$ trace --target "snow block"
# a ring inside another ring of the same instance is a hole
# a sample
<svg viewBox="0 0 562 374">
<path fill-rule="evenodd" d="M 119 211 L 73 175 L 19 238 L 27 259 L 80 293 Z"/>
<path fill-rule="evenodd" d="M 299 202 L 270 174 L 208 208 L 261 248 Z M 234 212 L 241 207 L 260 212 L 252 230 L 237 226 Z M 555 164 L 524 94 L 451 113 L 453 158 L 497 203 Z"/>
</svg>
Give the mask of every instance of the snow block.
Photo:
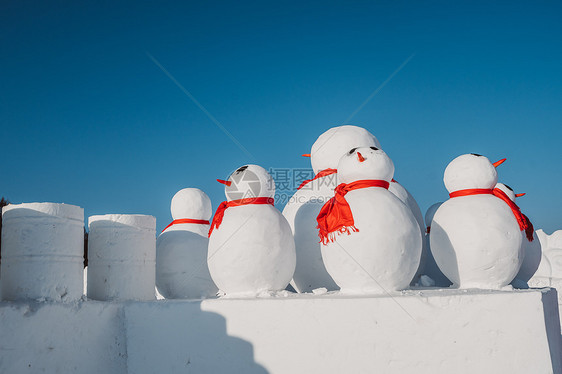
<svg viewBox="0 0 562 374">
<path fill-rule="evenodd" d="M 156 238 L 155 234 L 156 220 L 153 216 L 140 215 L 108 214 L 89 217 L 88 262 L 87 296 L 92 299 L 105 301 L 112 300 L 155 300 Z"/>
<path fill-rule="evenodd" d="M 23 204 L 11 204 L 2 208 L 2 295 L 5 300 L 28 300 L 71 301 L 80 299 L 83 294 L 84 213 L 82 208 L 73 205 L 52 203 L 25 203 Z"/>
<path fill-rule="evenodd" d="M 446 290 L 409 291 L 390 296 L 355 297 L 330 294 L 315 296 L 308 294 L 287 297 L 252 299 L 220 299 L 197 301 L 166 301 L 129 304 L 125 310 L 128 354 L 127 366 L 130 373 L 228 373 L 233 372 L 256 373 L 473 373 L 562 373 L 561 355 L 562 349 L 556 290 L 540 289 L 510 291 Z"/>
<path fill-rule="evenodd" d="M 312 295 L 306 294 L 248 299 L 167 300 L 144 302 L 116 302 L 78 301 L 70 303 L 0 302 L 0 373 L 77 373 L 81 374 L 206 373 L 523 373 L 562 373 L 561 356 L 562 348 L 556 290 L 546 288 L 511 291 L 453 290 L 425 290 L 409 291 L 389 296 L 346 296 L 335 294 Z"/>
<path fill-rule="evenodd" d="M 98 302 L 79 302 L 71 303 L 0 303 L 0 373 L 69 373 L 92 374 L 106 373 L 110 374 L 127 372 L 125 339 L 121 305 Z"/>
</svg>

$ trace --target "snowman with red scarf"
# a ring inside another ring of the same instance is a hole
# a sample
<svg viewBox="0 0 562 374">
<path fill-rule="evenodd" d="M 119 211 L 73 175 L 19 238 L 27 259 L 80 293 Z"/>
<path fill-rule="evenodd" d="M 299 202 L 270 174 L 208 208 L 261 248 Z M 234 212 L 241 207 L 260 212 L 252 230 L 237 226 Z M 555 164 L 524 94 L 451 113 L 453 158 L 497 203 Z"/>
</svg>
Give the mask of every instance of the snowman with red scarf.
<svg viewBox="0 0 562 374">
<path fill-rule="evenodd" d="M 341 184 L 336 187 L 334 197 L 323 206 L 317 218 L 319 233 L 322 244 L 322 257 L 327 270 L 344 293 L 368 293 L 381 294 L 404 289 L 408 287 L 419 266 L 422 249 L 422 236 L 417 221 L 408 206 L 392 193 L 388 189 L 394 173 L 394 165 L 385 152 L 373 146 L 369 147 L 354 148 L 342 156 L 338 164 L 338 177 Z"/>
<path fill-rule="evenodd" d="M 520 231 L 525 231 L 527 240 L 531 241 L 533 233 L 532 225 L 506 193 L 498 188 L 494 189 L 498 176 L 495 166 L 486 157 L 476 154 L 465 154 L 454 159 L 447 167 L 444 174 L 444 182 L 451 198 L 441 205 L 435 214 L 431 223 L 430 248 L 441 271 L 459 288 L 472 288 L 497 289 L 507 286 L 517 274 L 523 261 L 522 236 Z"/>
<path fill-rule="evenodd" d="M 254 296 L 259 294 L 283 290 L 289 283 L 295 270 L 296 258 L 294 240 L 290 227 L 283 215 L 274 207 L 275 184 L 270 174 L 263 168 L 257 165 L 245 165 L 233 172 L 227 180 L 217 180 L 225 185 L 226 201 L 220 204 L 213 218 L 209 233 L 208 265 L 211 276 L 218 288 L 229 296 L 237 295 Z"/>
</svg>

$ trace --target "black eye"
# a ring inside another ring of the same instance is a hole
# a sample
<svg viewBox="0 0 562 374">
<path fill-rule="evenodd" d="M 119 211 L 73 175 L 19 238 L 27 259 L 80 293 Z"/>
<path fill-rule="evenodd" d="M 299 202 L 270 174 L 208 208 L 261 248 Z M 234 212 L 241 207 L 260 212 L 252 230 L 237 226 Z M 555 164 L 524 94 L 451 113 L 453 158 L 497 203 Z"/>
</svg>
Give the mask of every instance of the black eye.
<svg viewBox="0 0 562 374">
<path fill-rule="evenodd" d="M 352 149 L 347 153 L 350 155 L 354 153 L 358 148 L 357 147 Z"/>
<path fill-rule="evenodd" d="M 236 173 L 238 173 L 242 172 L 248 168 L 248 165 L 244 165 L 246 166 L 243 166 L 236 170 Z"/>
<path fill-rule="evenodd" d="M 377 151 L 375 150 L 380 150 L 376 147 L 372 146 L 370 147 L 371 149 Z"/>
<path fill-rule="evenodd" d="M 513 192 L 513 189 L 509 186 L 504 184 L 506 188 Z"/>
<path fill-rule="evenodd" d="M 474 153 L 471 153 L 471 155 L 478 156 L 478 157 L 482 157 L 482 155 Z"/>
</svg>

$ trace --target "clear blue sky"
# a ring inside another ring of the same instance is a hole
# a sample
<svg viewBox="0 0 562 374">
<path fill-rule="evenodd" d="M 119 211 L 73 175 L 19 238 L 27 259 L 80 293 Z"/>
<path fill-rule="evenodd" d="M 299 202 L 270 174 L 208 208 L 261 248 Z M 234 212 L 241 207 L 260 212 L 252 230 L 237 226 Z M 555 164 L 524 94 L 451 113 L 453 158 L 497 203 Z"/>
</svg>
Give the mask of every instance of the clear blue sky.
<svg viewBox="0 0 562 374">
<path fill-rule="evenodd" d="M 0 194 L 16 203 L 38 201 L 64 202 L 84 207 L 86 216 L 109 213 L 135 213 L 155 215 L 160 230 L 170 222 L 169 204 L 174 192 L 185 187 L 199 187 L 209 194 L 215 208 L 224 199 L 223 186 L 214 181 L 245 163 L 256 163 L 266 168 L 310 168 L 309 160 L 301 157 L 324 130 L 343 123 L 411 55 L 409 62 L 349 121 L 372 131 L 396 165 L 396 178 L 415 196 L 424 212 L 433 203 L 448 197 L 441 178 L 446 165 L 459 154 L 474 152 L 488 156 L 493 161 L 507 156 L 508 162 L 500 167 L 500 180 L 527 195 L 517 202 L 537 227 L 549 232 L 562 228 L 562 2 L 305 2 L 131 2 L 118 4 L 108 1 L 44 2 L 4 1 L 0 5 L 0 120 L 1 138 Z M 248 150 L 248 156 L 149 58 L 150 54 Z"/>
</svg>

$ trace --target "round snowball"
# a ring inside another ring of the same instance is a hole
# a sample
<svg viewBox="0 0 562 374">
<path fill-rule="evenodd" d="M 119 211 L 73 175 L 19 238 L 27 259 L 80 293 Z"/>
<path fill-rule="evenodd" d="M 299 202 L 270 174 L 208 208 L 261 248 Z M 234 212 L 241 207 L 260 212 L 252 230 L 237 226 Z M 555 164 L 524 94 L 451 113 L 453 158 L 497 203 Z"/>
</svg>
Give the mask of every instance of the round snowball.
<svg viewBox="0 0 562 374">
<path fill-rule="evenodd" d="M 225 186 L 225 194 L 228 201 L 247 198 L 264 197 L 269 197 L 273 198 L 275 194 L 275 182 L 269 173 L 262 167 L 258 165 L 250 164 L 239 168 L 229 176 L 228 181 L 231 182 L 230 186 Z"/>
<path fill-rule="evenodd" d="M 330 168 L 335 169 L 341 157 L 352 148 L 359 147 L 367 147 L 374 146 L 381 149 L 380 144 L 373 134 L 361 127 L 350 125 L 346 125 L 331 128 L 319 136 L 313 145 L 311 151 L 311 164 L 315 174 L 322 170 Z"/>
<path fill-rule="evenodd" d="M 184 218 L 208 220 L 210 219 L 212 212 L 212 207 L 210 199 L 202 190 L 195 188 L 184 188 L 176 193 L 172 199 L 171 206 L 171 213 L 174 220 Z"/>
<path fill-rule="evenodd" d="M 341 183 L 348 183 L 359 180 L 372 179 L 383 180 L 390 182 L 394 173 L 394 166 L 392 161 L 385 152 L 379 149 L 366 147 L 352 149 L 342 156 L 337 166 L 338 170 L 338 178 Z M 359 153 L 364 160 L 360 161 Z"/>
<path fill-rule="evenodd" d="M 497 183 L 495 187 L 496 188 L 502 191 L 508 196 L 511 201 L 515 202 L 516 197 L 514 191 L 508 186 L 502 183 Z"/>
<path fill-rule="evenodd" d="M 493 189 L 497 182 L 497 171 L 489 159 L 483 156 L 472 154 L 466 154 L 457 157 L 449 163 L 444 173 L 444 184 L 449 193 L 456 191 L 467 189 Z"/>
</svg>

